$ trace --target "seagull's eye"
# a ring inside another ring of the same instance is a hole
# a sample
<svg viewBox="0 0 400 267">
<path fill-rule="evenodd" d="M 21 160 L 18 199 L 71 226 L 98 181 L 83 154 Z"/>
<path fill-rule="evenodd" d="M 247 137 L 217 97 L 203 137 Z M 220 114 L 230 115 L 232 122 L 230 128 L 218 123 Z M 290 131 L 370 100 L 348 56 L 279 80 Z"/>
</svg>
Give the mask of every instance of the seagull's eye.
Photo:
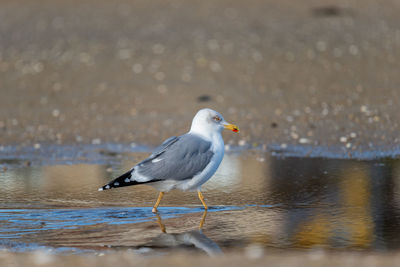
<svg viewBox="0 0 400 267">
<path fill-rule="evenodd" d="M 214 116 L 213 119 L 214 121 L 219 122 L 221 121 L 221 118 L 218 116 Z"/>
</svg>

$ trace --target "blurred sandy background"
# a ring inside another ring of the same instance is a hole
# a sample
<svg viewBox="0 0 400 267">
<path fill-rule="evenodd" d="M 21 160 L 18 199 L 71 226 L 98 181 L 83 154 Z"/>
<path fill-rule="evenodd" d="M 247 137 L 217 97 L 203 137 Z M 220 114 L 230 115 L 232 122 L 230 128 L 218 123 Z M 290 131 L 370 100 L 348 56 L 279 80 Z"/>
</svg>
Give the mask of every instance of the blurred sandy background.
<svg viewBox="0 0 400 267">
<path fill-rule="evenodd" d="M 325 145 L 338 144 L 349 150 L 378 145 L 389 146 L 399 143 L 399 115 L 397 107 L 399 102 L 400 6 L 399 1 L 314 1 L 310 0 L 292 1 L 224 1 L 163 1 L 90 1 L 22 1 L 0 1 L 0 134 L 2 144 L 32 145 L 36 143 L 135 143 L 156 145 L 164 138 L 186 132 L 196 111 L 203 107 L 211 107 L 221 112 L 227 120 L 238 124 L 242 130 L 240 135 L 225 134 L 227 143 L 258 145 L 275 143 Z"/>
</svg>

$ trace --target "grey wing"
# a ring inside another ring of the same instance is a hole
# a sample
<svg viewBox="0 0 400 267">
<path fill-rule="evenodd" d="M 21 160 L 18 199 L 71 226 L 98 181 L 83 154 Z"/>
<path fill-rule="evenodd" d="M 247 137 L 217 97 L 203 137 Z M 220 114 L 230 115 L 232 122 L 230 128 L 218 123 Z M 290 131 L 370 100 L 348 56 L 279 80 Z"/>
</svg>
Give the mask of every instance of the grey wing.
<svg viewBox="0 0 400 267">
<path fill-rule="evenodd" d="M 153 181 L 170 179 L 173 180 L 183 180 L 191 178 L 202 171 L 210 162 L 214 154 L 211 150 L 211 142 L 205 140 L 196 135 L 186 134 L 179 137 L 169 139 L 160 146 L 151 156 L 134 167 L 135 171 L 141 176 Z"/>
<path fill-rule="evenodd" d="M 158 147 L 154 150 L 150 156 L 138 164 L 139 165 L 152 160 L 157 157 L 164 153 L 167 148 L 173 144 L 178 141 L 179 137 L 174 136 L 167 139 Z"/>
</svg>

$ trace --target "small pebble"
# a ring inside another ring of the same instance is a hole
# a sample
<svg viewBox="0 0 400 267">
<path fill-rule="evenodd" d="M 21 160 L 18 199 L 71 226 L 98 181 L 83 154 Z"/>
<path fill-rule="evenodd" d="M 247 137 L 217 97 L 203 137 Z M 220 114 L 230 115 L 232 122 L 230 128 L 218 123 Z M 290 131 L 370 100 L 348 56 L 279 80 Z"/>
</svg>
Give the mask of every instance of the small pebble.
<svg viewBox="0 0 400 267">
<path fill-rule="evenodd" d="M 245 250 L 245 254 L 247 258 L 252 259 L 256 259 L 260 258 L 264 255 L 264 251 L 263 247 L 257 244 L 251 244 L 253 245 L 249 245 Z"/>
<path fill-rule="evenodd" d="M 208 102 L 212 100 L 212 97 L 209 95 L 201 95 L 199 96 L 198 96 L 196 100 L 198 100 L 196 101 L 200 103 L 203 102 Z"/>
<path fill-rule="evenodd" d="M 159 55 L 164 53 L 165 47 L 161 44 L 156 44 L 154 45 L 153 45 L 152 49 L 154 54 L 155 54 Z"/>
<path fill-rule="evenodd" d="M 349 48 L 349 53 L 352 55 L 357 55 L 359 52 L 359 50 L 357 46 L 355 45 L 350 45 Z"/>
<path fill-rule="evenodd" d="M 324 250 L 317 248 L 318 249 L 313 249 L 310 251 L 309 252 L 309 258 L 315 261 L 321 260 L 322 258 L 326 257 L 325 254 Z"/>
<path fill-rule="evenodd" d="M 142 65 L 137 63 L 138 64 L 134 64 L 132 67 L 132 71 L 137 74 L 139 74 L 143 71 L 143 67 Z"/>
<path fill-rule="evenodd" d="M 360 111 L 364 113 L 367 113 L 368 111 L 368 110 L 367 106 L 364 105 L 360 107 Z"/>
<path fill-rule="evenodd" d="M 210 69 L 214 72 L 220 72 L 222 70 L 221 66 L 218 62 L 214 61 L 211 61 L 210 64 Z"/>
<path fill-rule="evenodd" d="M 60 111 L 58 109 L 54 109 L 52 112 L 52 116 L 57 117 L 60 115 Z"/>
<path fill-rule="evenodd" d="M 156 80 L 160 81 L 164 80 L 166 76 L 164 72 L 157 72 L 154 76 Z"/>
<path fill-rule="evenodd" d="M 118 51 L 118 55 L 119 59 L 124 60 L 131 58 L 132 54 L 132 51 L 128 49 L 121 49 Z"/>
<path fill-rule="evenodd" d="M 311 139 L 304 138 L 300 138 L 299 141 L 299 143 L 304 144 L 312 142 L 309 140 Z"/>
<path fill-rule="evenodd" d="M 92 144 L 95 145 L 101 144 L 101 140 L 102 139 L 96 138 L 92 140 Z"/>
<path fill-rule="evenodd" d="M 326 42 L 325 42 L 321 40 L 322 41 L 318 41 L 316 45 L 317 50 L 321 52 L 323 52 L 327 50 L 327 46 Z"/>
<path fill-rule="evenodd" d="M 167 89 L 166 85 L 162 84 L 158 86 L 157 85 L 157 90 L 160 94 L 164 94 L 167 93 L 168 89 Z"/>
<path fill-rule="evenodd" d="M 40 266 L 41 265 L 48 265 L 53 262 L 55 261 L 55 259 L 54 255 L 45 251 L 41 250 L 38 250 L 33 253 L 32 258 L 33 264 L 36 265 Z"/>
</svg>

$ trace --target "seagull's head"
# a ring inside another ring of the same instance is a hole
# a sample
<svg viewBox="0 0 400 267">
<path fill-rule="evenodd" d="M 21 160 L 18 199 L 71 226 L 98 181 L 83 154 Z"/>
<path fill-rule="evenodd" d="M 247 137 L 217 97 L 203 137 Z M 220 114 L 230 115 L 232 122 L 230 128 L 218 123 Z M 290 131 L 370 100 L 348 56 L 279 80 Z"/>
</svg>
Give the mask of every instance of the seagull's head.
<svg viewBox="0 0 400 267">
<path fill-rule="evenodd" d="M 191 132 L 198 133 L 204 135 L 208 135 L 209 133 L 220 132 L 224 129 L 228 129 L 234 132 L 239 132 L 239 128 L 236 125 L 226 122 L 222 115 L 216 111 L 207 108 L 199 110 L 193 119 L 191 128 Z"/>
</svg>

